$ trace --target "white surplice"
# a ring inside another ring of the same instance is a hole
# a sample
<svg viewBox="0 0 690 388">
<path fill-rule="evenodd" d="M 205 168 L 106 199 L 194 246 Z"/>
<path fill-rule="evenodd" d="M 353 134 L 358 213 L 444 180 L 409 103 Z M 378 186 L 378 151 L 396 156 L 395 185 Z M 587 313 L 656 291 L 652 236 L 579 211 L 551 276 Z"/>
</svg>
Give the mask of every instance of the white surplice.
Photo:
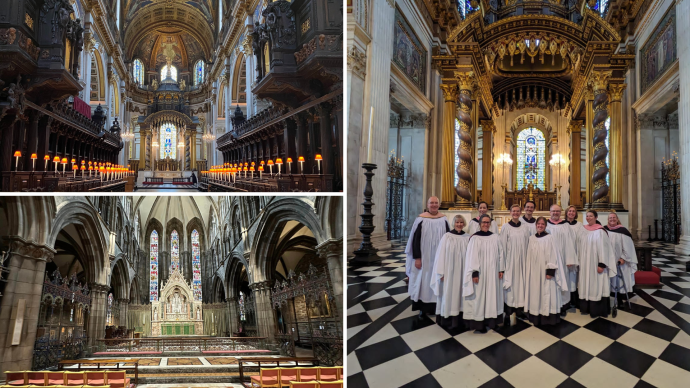
<svg viewBox="0 0 690 388">
<path fill-rule="evenodd" d="M 504 251 L 506 266 L 503 280 L 504 284 L 504 295 L 506 306 L 517 308 L 524 306 L 525 284 L 525 265 L 528 243 L 530 236 L 529 227 L 524 222 L 519 222 L 519 226 L 513 224 L 511 221 L 502 225 L 500 236 Z"/>
<path fill-rule="evenodd" d="M 578 287 L 579 297 L 582 300 L 593 301 L 599 301 L 604 297 L 609 297 L 610 289 L 610 282 L 609 278 L 616 276 L 616 262 L 614 256 L 613 249 L 606 231 L 603 228 L 592 231 L 585 229 L 582 230 L 579 240 L 578 253 L 580 260 L 580 273 Z M 600 275 L 597 270 L 599 263 L 603 263 L 606 267 Z"/>
<path fill-rule="evenodd" d="M 477 232 L 481 230 L 480 224 L 476 218 L 474 218 L 470 220 L 468 228 L 469 234 L 472 235 Z M 498 234 L 498 227 L 495 221 L 495 220 L 492 219 L 489 231 L 495 234 Z"/>
<path fill-rule="evenodd" d="M 635 279 L 634 275 L 637 270 L 637 258 L 635 249 L 631 234 L 625 227 L 620 227 L 616 229 L 607 229 L 613 252 L 614 258 L 616 261 L 621 258 L 625 261 L 624 264 L 620 265 L 620 270 L 625 280 L 626 291 L 630 294 L 635 283 Z M 612 279 L 612 287 L 615 287 L 614 280 L 616 279 Z"/>
<path fill-rule="evenodd" d="M 437 250 L 431 283 L 431 288 L 437 297 L 436 314 L 446 318 L 453 316 L 457 316 L 463 309 L 463 301 L 462 292 L 465 258 L 470 235 L 466 233 L 460 234 L 449 232 L 444 235 L 439 244 Z"/>
<path fill-rule="evenodd" d="M 505 263 L 502 245 L 498 234 L 492 233 L 487 236 L 476 234 L 471 236 L 468 246 L 464 272 L 463 286 L 464 306 L 464 320 L 470 320 L 481 321 L 492 318 L 496 318 L 504 313 L 503 282 L 499 277 L 499 272 L 505 271 Z M 479 272 L 479 280 L 476 285 L 472 280 L 472 275 L 475 271 Z"/>
<path fill-rule="evenodd" d="M 529 222 L 524 216 L 519 217 L 519 221 L 525 224 L 528 228 L 530 232 L 530 236 L 536 234 L 536 218 L 533 217 L 530 221 L 532 221 L 533 222 Z"/>
<path fill-rule="evenodd" d="M 437 298 L 431 287 L 431 282 L 436 252 L 439 242 L 449 229 L 449 224 L 446 216 L 438 218 L 433 218 L 417 217 L 413 225 L 405 251 L 407 259 L 406 262 L 406 273 L 409 278 L 408 290 L 411 300 L 427 303 L 436 303 Z M 422 225 L 421 246 L 421 254 L 422 268 L 418 270 L 415 266 L 415 259 L 413 256 L 413 241 L 416 231 L 420 224 Z"/>
<path fill-rule="evenodd" d="M 535 235 L 530 237 L 528 246 L 525 278 L 527 285 L 525 296 L 525 312 L 534 315 L 548 316 L 552 314 L 559 314 L 562 306 L 562 289 L 567 280 L 555 239 L 552 235 L 548 234 L 541 237 Z M 546 279 L 546 270 L 555 269 L 555 275 L 550 279 Z"/>
<path fill-rule="evenodd" d="M 577 280 L 577 272 L 578 258 L 575 246 L 576 238 L 570 226 L 567 222 L 563 221 L 558 224 L 554 224 L 548 219 L 546 227 L 546 231 L 551 234 L 559 251 L 562 262 L 558 265 L 564 269 L 567 279 L 573 278 Z M 561 287 L 563 305 L 569 304 L 571 299 L 570 292 L 576 290 L 566 283 Z M 567 266 L 569 265 L 575 266 L 570 269 Z"/>
</svg>

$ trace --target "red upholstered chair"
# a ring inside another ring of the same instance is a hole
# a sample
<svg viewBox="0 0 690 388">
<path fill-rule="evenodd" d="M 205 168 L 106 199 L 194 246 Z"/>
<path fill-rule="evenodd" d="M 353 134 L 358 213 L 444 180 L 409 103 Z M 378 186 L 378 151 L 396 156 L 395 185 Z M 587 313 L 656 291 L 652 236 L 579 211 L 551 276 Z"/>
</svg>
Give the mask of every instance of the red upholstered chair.
<svg viewBox="0 0 690 388">
<path fill-rule="evenodd" d="M 130 383 L 130 378 L 126 377 L 126 371 L 106 371 L 106 384 L 113 388 L 120 388 L 129 387 Z"/>
<path fill-rule="evenodd" d="M 661 269 L 657 267 L 653 266 L 652 267 L 652 272 L 656 273 L 657 275 L 661 276 Z"/>
<path fill-rule="evenodd" d="M 311 368 L 296 368 L 299 369 L 299 381 L 304 382 L 316 381 L 319 380 L 319 369 L 318 367 L 315 367 Z"/>
<path fill-rule="evenodd" d="M 85 376 L 86 384 L 88 385 L 97 386 L 101 386 L 106 385 L 106 379 L 105 372 L 103 371 L 93 371 L 91 372 L 84 372 Z"/>
<path fill-rule="evenodd" d="M 64 372 L 45 371 L 46 375 L 47 383 L 50 386 L 59 385 L 63 385 L 65 384 L 64 377 Z"/>
<path fill-rule="evenodd" d="M 297 368 L 281 368 L 280 375 L 281 385 L 284 386 L 289 386 L 291 381 L 299 381 L 299 373 Z"/>
<path fill-rule="evenodd" d="M 276 387 L 280 388 L 280 368 L 261 368 L 259 376 L 251 376 L 251 386 L 254 387 L 264 388 L 267 387 Z"/>
<path fill-rule="evenodd" d="M 326 381 L 324 382 L 333 381 L 337 381 L 338 379 L 338 372 L 336 368 L 332 367 L 319 367 L 320 370 L 319 375 L 319 381 Z"/>
<path fill-rule="evenodd" d="M 28 384 L 26 376 L 26 372 L 22 371 L 15 371 L 17 372 L 9 371 L 5 371 L 6 377 L 6 385 L 15 386 L 29 385 Z"/>
<path fill-rule="evenodd" d="M 40 371 L 41 372 L 35 371 L 27 371 L 27 380 L 29 385 L 38 386 L 44 386 L 48 385 L 47 383 L 46 372 Z"/>
<path fill-rule="evenodd" d="M 321 388 L 343 388 L 343 381 L 341 380 L 337 380 L 339 381 L 327 381 L 329 382 L 324 381 L 320 381 L 319 384 Z"/>
<path fill-rule="evenodd" d="M 290 388 L 319 388 L 319 383 L 315 381 L 311 382 L 301 382 L 291 381 L 290 384 Z"/>
<path fill-rule="evenodd" d="M 64 372 L 65 380 L 65 381 L 64 385 L 69 386 L 83 386 L 85 383 L 85 379 L 84 372 Z"/>
<path fill-rule="evenodd" d="M 634 273 L 635 281 L 636 286 L 642 286 L 646 285 L 649 286 L 660 285 L 660 275 L 652 271 L 638 271 Z"/>
<path fill-rule="evenodd" d="M 343 373 L 343 367 L 341 366 L 337 366 L 335 367 L 338 373 L 338 380 L 344 380 Z"/>
</svg>

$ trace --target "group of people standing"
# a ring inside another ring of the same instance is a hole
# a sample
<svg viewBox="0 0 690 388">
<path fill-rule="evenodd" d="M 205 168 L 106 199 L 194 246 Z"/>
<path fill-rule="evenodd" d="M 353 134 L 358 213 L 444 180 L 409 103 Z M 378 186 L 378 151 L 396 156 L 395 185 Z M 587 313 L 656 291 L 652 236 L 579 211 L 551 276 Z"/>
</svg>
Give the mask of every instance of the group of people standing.
<svg viewBox="0 0 690 388">
<path fill-rule="evenodd" d="M 628 293 L 632 293 L 637 261 L 631 233 L 621 225 L 616 213 L 609 213 L 607 225 L 603 226 L 597 221 L 598 213 L 594 210 L 587 210 L 585 223 L 579 222 L 577 209 L 572 205 L 566 209 L 565 219 L 561 219 L 562 208 L 558 205 L 551 206 L 549 219 L 542 217 L 534 218 L 535 202 L 527 201 L 524 210 L 518 204 L 510 207 L 511 220 L 503 225 L 499 233 L 496 222 L 488 215 L 488 205 L 481 201 L 478 206 L 479 216 L 467 222 L 462 215 L 455 215 L 451 228 L 445 215 L 439 213 L 439 198 L 431 197 L 427 203 L 427 211 L 419 215 L 413 225 L 406 249 L 406 272 L 409 279 L 408 287 L 413 311 L 419 311 L 420 318 L 427 314 L 436 316 L 438 324 L 452 328 L 463 326 L 481 332 L 508 323 L 512 313 L 537 325 L 558 324 L 569 308 L 579 308 L 582 314 L 606 317 L 611 309 L 609 295 L 616 286 L 615 278 L 620 271 Z"/>
</svg>

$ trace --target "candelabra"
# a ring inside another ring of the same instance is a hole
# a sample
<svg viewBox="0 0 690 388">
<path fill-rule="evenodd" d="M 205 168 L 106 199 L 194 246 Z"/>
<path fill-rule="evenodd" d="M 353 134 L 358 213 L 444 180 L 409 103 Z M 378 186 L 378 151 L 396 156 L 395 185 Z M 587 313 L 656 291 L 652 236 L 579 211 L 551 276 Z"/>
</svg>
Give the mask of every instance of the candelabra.
<svg viewBox="0 0 690 388">
<path fill-rule="evenodd" d="M 378 166 L 372 163 L 365 163 L 361 165 L 365 170 L 366 181 L 363 193 L 364 195 L 364 201 L 362 204 L 364 212 L 361 216 L 361 223 L 359 229 L 362 234 L 362 240 L 359 249 L 354 251 L 355 257 L 350 261 L 354 265 L 368 265 L 380 263 L 381 259 L 377 253 L 378 249 L 375 248 L 371 242 L 371 235 L 375 228 L 373 221 L 374 214 L 371 211 L 373 203 L 371 200 L 373 195 L 372 178 L 375 174 L 373 172 Z"/>
</svg>

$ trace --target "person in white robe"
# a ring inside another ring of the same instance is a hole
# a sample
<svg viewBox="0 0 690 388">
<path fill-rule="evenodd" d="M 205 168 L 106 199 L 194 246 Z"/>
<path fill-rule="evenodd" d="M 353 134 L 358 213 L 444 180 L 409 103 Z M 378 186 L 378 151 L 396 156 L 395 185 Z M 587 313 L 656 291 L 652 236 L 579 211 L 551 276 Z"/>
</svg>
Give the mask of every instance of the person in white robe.
<svg viewBox="0 0 690 388">
<path fill-rule="evenodd" d="M 550 207 L 550 217 L 547 222 L 546 231 L 551 234 L 557 245 L 562 262 L 560 266 L 565 269 L 566 278 L 570 279 L 571 273 L 575 273 L 575 279 L 577 275 L 578 258 L 575 246 L 575 237 L 569 225 L 566 221 L 561 219 L 562 208 L 559 205 L 555 204 Z M 561 315 L 565 316 L 570 305 L 571 296 L 570 293 L 572 290 L 566 282 L 561 289 L 562 295 L 562 306 Z"/>
<path fill-rule="evenodd" d="M 483 215 L 487 215 L 488 209 L 488 205 L 485 201 L 478 202 L 478 209 L 479 215 L 471 220 L 468 226 L 468 231 L 471 236 L 478 231 L 481 230 L 479 222 L 479 218 Z M 495 234 L 498 234 L 498 227 L 494 219 L 492 219 L 489 231 Z"/>
<path fill-rule="evenodd" d="M 536 219 L 532 216 L 536 206 L 535 202 L 528 200 L 525 204 L 524 211 L 524 215 L 520 217 L 520 221 L 526 224 L 530 231 L 530 235 L 536 234 L 536 230 L 535 223 Z"/>
<path fill-rule="evenodd" d="M 466 225 L 465 218 L 461 215 L 456 215 L 453 220 L 454 229 L 444 235 L 441 240 L 437 249 L 431 284 L 431 288 L 437 297 L 436 312 L 436 321 L 439 325 L 452 329 L 463 327 L 463 303 L 462 290 L 465 258 L 470 235 L 462 231 Z"/>
<path fill-rule="evenodd" d="M 547 220 L 543 217 L 539 217 L 535 224 L 537 233 L 530 237 L 528 246 L 525 277 L 527 285 L 525 292 L 525 308 L 529 321 L 535 325 L 541 325 L 545 324 L 554 325 L 560 322 L 561 303 L 562 295 L 561 291 L 567 281 L 560 257 L 560 251 L 554 237 L 546 231 Z"/>
<path fill-rule="evenodd" d="M 614 253 L 606 230 L 596 222 L 598 215 L 595 210 L 589 210 L 586 215 L 587 223 L 579 240 L 578 253 L 580 261 L 580 273 L 578 285 L 579 297 L 579 310 L 585 314 L 589 313 L 591 317 L 607 317 L 610 311 L 610 278 L 616 276 L 617 271 Z"/>
<path fill-rule="evenodd" d="M 582 223 L 578 221 L 578 212 L 576 207 L 571 205 L 566 210 L 566 215 L 565 220 L 573 232 L 575 250 L 577 253 L 577 248 L 579 244 L 579 238 L 582 234 L 584 228 Z M 578 308 L 579 296 L 577 290 L 578 275 L 579 271 L 578 270 L 579 266 L 571 266 L 566 274 L 568 275 L 568 286 L 571 295 L 570 302 L 570 308 Z"/>
<path fill-rule="evenodd" d="M 500 233 L 500 238 L 505 254 L 504 295 L 505 304 L 504 309 L 505 314 L 504 323 L 505 325 L 512 314 L 518 314 L 523 318 L 525 287 L 525 266 L 528 243 L 530 236 L 530 231 L 528 226 L 520 221 L 521 209 L 520 205 L 515 204 L 510 207 L 511 220 L 502 226 Z"/>
<path fill-rule="evenodd" d="M 406 273 L 409 278 L 408 287 L 408 292 L 413 303 L 412 310 L 419 311 L 420 319 L 426 314 L 435 314 L 437 297 L 431 287 L 432 276 L 437 247 L 441 239 L 450 229 L 446 216 L 438 212 L 440 204 L 437 197 L 430 197 L 427 203 L 428 211 L 419 215 L 413 224 L 409 239 L 405 250 L 406 258 Z"/>
<path fill-rule="evenodd" d="M 632 236 L 628 229 L 622 226 L 616 213 L 611 212 L 608 216 L 608 223 L 604 228 L 609 232 L 608 235 L 613 249 L 614 257 L 618 262 L 618 267 L 625 281 L 627 297 L 631 297 L 634 295 L 633 288 L 635 284 L 635 273 L 637 270 L 637 257 Z M 614 292 L 615 282 L 615 278 L 612 278 L 611 284 L 612 288 L 611 292 Z M 619 288 L 624 284 L 619 280 Z M 619 291 L 619 299 L 623 291 Z"/>
<path fill-rule="evenodd" d="M 504 311 L 503 288 L 503 276 L 505 269 L 505 262 L 502 245 L 498 235 L 490 231 L 491 219 L 487 214 L 480 216 L 481 231 L 471 235 L 468 246 L 464 272 L 463 285 L 464 309 L 463 314 L 465 326 L 485 334 L 488 328 L 494 329 L 499 324 Z"/>
</svg>

